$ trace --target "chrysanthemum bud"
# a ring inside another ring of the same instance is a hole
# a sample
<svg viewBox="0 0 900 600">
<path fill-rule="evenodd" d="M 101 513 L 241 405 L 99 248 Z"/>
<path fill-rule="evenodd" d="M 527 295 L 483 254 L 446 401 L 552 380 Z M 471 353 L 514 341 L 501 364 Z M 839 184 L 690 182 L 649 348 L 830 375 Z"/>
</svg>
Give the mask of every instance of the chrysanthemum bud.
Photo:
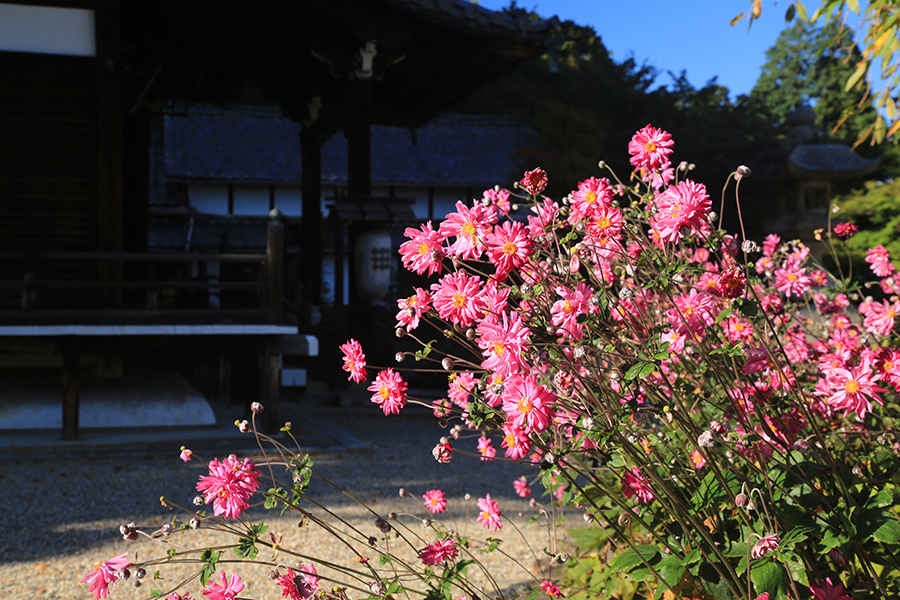
<svg viewBox="0 0 900 600">
<path fill-rule="evenodd" d="M 759 251 L 759 247 L 757 243 L 752 240 L 745 240 L 742 244 L 742 248 L 743 252 L 748 253 L 753 253 Z"/>
<path fill-rule="evenodd" d="M 441 363 L 443 369 L 448 371 L 453 369 L 455 365 L 454 361 L 450 358 L 448 357 L 444 357 L 446 358 L 443 358 Z"/>
<path fill-rule="evenodd" d="M 854 476 L 860 478 L 864 476 L 864 472 L 861 465 L 860 464 L 856 464 L 851 470 Z"/>
<path fill-rule="evenodd" d="M 397 513 L 392 511 L 392 512 L 389 513 L 388 518 L 393 519 L 391 520 L 396 520 L 398 515 L 397 514 Z"/>
<path fill-rule="evenodd" d="M 432 452 L 434 459 L 440 463 L 449 463 L 452 458 L 452 445 L 449 443 L 439 443 L 434 448 Z"/>
<path fill-rule="evenodd" d="M 385 520 L 380 517 L 375 519 L 375 526 L 383 533 L 387 533 L 391 531 L 391 525 L 386 522 Z"/>
<path fill-rule="evenodd" d="M 687 161 L 681 161 L 678 166 L 678 170 L 683 171 L 687 171 L 688 169 L 688 165 Z"/>
<path fill-rule="evenodd" d="M 398 363 L 402 363 L 406 356 L 404 352 L 397 352 L 395 355 L 395 361 Z"/>
<path fill-rule="evenodd" d="M 473 341 L 474 340 L 476 336 L 476 332 L 474 329 L 470 328 L 465 331 L 465 335 L 466 337 L 469 341 Z"/>
<path fill-rule="evenodd" d="M 200 528 L 201 526 L 201 520 L 197 517 L 192 517 L 189 522 L 190 526 L 191 529 L 196 530 Z"/>
<path fill-rule="evenodd" d="M 132 582 L 133 587 L 138 588 L 139 588 L 142 586 L 142 582 L 140 580 L 136 579 Z"/>
<path fill-rule="evenodd" d="M 520 287 L 520 293 L 524 295 L 528 295 L 529 294 L 533 291 L 533 287 L 529 284 L 527 283 L 523 283 Z"/>
<path fill-rule="evenodd" d="M 395 334 L 397 338 L 403 338 L 406 334 L 407 333 L 405 329 L 401 327 L 397 327 L 395 331 Z"/>
<path fill-rule="evenodd" d="M 205 497 L 202 495 L 198 495 L 193 498 L 192 503 L 196 506 L 201 506 L 206 503 Z"/>
<path fill-rule="evenodd" d="M 143 579 L 146 575 L 146 570 L 143 568 L 137 568 L 134 573 L 135 580 L 136 579 Z"/>
<path fill-rule="evenodd" d="M 270 580 L 277 580 L 280 576 L 280 574 L 277 568 L 269 572 L 268 576 Z"/>
<path fill-rule="evenodd" d="M 130 524 L 120 526 L 120 532 L 124 539 L 128 541 L 135 541 L 138 536 L 136 526 L 134 523 L 128 523 Z"/>
<path fill-rule="evenodd" d="M 740 493 L 735 496 L 735 501 L 737 506 L 743 508 L 747 507 L 750 503 L 750 499 L 745 493 Z"/>
<path fill-rule="evenodd" d="M 164 536 L 169 536 L 172 532 L 172 525 L 167 523 L 163 525 L 160 529 L 160 533 Z"/>
<path fill-rule="evenodd" d="M 727 433 L 729 428 L 721 422 L 717 420 L 714 420 L 709 423 L 709 430 L 716 434 L 723 435 Z"/>
<path fill-rule="evenodd" d="M 406 496 L 406 492 L 405 488 L 400 487 L 398 491 L 398 495 L 401 497 L 405 497 Z"/>
<path fill-rule="evenodd" d="M 250 423 L 246 420 L 240 421 L 235 421 L 235 425 L 239 428 L 240 433 L 247 433 L 251 431 L 251 427 Z"/>
<path fill-rule="evenodd" d="M 751 175 L 751 171 L 746 165 L 742 165 L 737 168 L 736 173 L 736 178 L 740 179 L 741 178 Z"/>
<path fill-rule="evenodd" d="M 715 441 L 714 436 L 712 432 L 707 430 L 700 434 L 697 440 L 698 446 L 705 448 L 710 448 L 715 446 Z"/>
<path fill-rule="evenodd" d="M 593 522 L 594 518 L 593 517 L 589 512 L 585 512 L 583 515 L 583 520 L 588 523 L 589 523 Z"/>
<path fill-rule="evenodd" d="M 587 355 L 587 348 L 583 345 L 577 345 L 574 350 L 574 357 L 580 359 Z"/>
<path fill-rule="evenodd" d="M 125 568 L 120 570 L 116 573 L 118 579 L 127 580 L 131 577 L 131 573 L 129 569 Z"/>
<path fill-rule="evenodd" d="M 601 170 L 602 169 L 606 168 L 606 164 L 605 161 L 601 160 L 598 162 L 598 166 Z"/>
<path fill-rule="evenodd" d="M 262 404 L 258 402 L 253 402 L 251 405 L 251 410 L 254 414 L 258 414 L 263 412 L 264 409 Z"/>
<path fill-rule="evenodd" d="M 808 454 L 812 450 L 811 446 L 807 440 L 799 438 L 793 442 L 792 446 L 794 450 L 803 454 Z"/>
</svg>

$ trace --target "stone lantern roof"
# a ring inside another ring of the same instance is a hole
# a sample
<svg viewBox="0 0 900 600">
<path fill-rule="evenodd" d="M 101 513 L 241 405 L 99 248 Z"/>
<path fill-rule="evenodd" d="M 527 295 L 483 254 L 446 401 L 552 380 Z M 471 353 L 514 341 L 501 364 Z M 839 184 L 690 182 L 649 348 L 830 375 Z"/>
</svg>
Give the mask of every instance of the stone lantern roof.
<svg viewBox="0 0 900 600">
<path fill-rule="evenodd" d="M 776 180 L 805 179 L 830 180 L 850 179 L 867 175 L 876 171 L 880 163 L 880 158 L 866 159 L 858 155 L 853 149 L 843 144 L 825 143 L 822 133 L 814 126 L 815 114 L 812 108 L 806 105 L 802 105 L 789 114 L 785 122 L 791 129 L 778 148 L 767 151 L 759 155 L 751 166 L 754 176 L 760 179 Z"/>
</svg>

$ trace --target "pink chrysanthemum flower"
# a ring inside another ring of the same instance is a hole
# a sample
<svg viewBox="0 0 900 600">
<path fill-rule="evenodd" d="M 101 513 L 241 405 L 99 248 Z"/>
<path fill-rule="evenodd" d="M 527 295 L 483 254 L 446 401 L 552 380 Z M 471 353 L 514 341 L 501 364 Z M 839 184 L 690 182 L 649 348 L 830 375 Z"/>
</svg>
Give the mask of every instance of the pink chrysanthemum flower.
<svg viewBox="0 0 900 600">
<path fill-rule="evenodd" d="M 224 573 L 220 571 L 219 576 L 220 583 L 209 581 L 201 594 L 206 595 L 211 600 L 234 600 L 244 587 L 244 583 L 238 574 L 232 573 L 230 582 Z"/>
<path fill-rule="evenodd" d="M 621 210 L 616 207 L 603 207 L 598 209 L 588 223 L 587 232 L 593 241 L 598 241 L 602 239 L 614 239 L 618 238 L 624 225 L 624 219 Z"/>
<path fill-rule="evenodd" d="M 385 415 L 398 414 L 401 408 L 405 406 L 407 399 L 407 384 L 398 373 L 389 368 L 377 374 L 375 381 L 369 386 L 368 391 L 374 392 L 371 401 L 380 405 Z"/>
<path fill-rule="evenodd" d="M 623 479 L 622 493 L 627 499 L 635 496 L 642 502 L 647 503 L 655 499 L 655 495 L 650 485 L 650 481 L 645 477 L 635 468 L 634 468 L 624 474 Z"/>
<path fill-rule="evenodd" d="M 300 573 L 296 573 L 289 567 L 287 574 L 282 575 L 278 578 L 277 583 L 281 588 L 281 595 L 292 600 L 307 600 L 313 596 L 318 589 L 319 578 L 313 564 L 299 564 Z"/>
<path fill-rule="evenodd" d="M 180 459 L 185 462 L 189 462 L 191 459 L 193 454 L 191 450 L 183 446 L 181 448 L 181 452 L 179 456 Z"/>
<path fill-rule="evenodd" d="M 499 321 L 492 321 L 485 319 L 478 327 L 476 331 L 479 336 L 477 342 L 486 360 L 481 363 L 482 368 L 504 378 L 517 372 L 526 366 L 524 356 L 530 345 L 530 329 L 522 323 L 520 314 L 516 312 L 511 314 L 504 312 Z"/>
<path fill-rule="evenodd" d="M 513 482 L 514 489 L 517 495 L 523 498 L 527 498 L 532 495 L 532 491 L 529 485 L 526 477 L 522 476 L 517 479 Z"/>
<path fill-rule="evenodd" d="M 698 450 L 694 449 L 690 454 L 690 458 L 694 468 L 699 469 L 703 468 L 706 464 L 707 460 L 703 456 Z"/>
<path fill-rule="evenodd" d="M 556 399 L 555 395 L 542 384 L 538 384 L 533 376 L 522 378 L 517 378 L 508 385 L 503 398 L 503 409 L 507 414 L 510 422 L 517 427 L 521 427 L 526 434 L 536 431 L 542 431 L 550 425 L 554 415 L 551 405 Z"/>
<path fill-rule="evenodd" d="M 654 128 L 649 124 L 635 133 L 628 145 L 628 151 L 631 155 L 630 162 L 637 169 L 655 170 L 663 166 L 672 152 L 673 141 L 670 134 L 659 128 Z"/>
<path fill-rule="evenodd" d="M 657 196 L 655 203 L 657 211 L 652 220 L 653 227 L 658 233 L 661 240 L 668 242 L 678 242 L 681 238 L 683 229 L 692 229 L 705 233 L 709 231 L 710 227 L 706 216 L 713 207 L 705 186 L 687 179 L 668 188 Z"/>
<path fill-rule="evenodd" d="M 501 189 L 497 190 L 493 189 L 489 189 L 485 191 L 484 189 L 482 202 L 492 204 L 497 210 L 500 215 L 507 215 L 511 208 L 511 204 L 509 200 L 510 194 L 509 190 Z"/>
<path fill-rule="evenodd" d="M 893 330 L 895 325 L 898 308 L 895 303 L 890 303 L 883 299 L 880 303 L 873 302 L 868 303 L 864 312 L 863 306 L 860 306 L 860 312 L 865 315 L 863 326 L 870 333 L 884 337 L 889 335 Z"/>
<path fill-rule="evenodd" d="M 501 425 L 503 436 L 502 447 L 506 448 L 505 454 L 508 458 L 515 459 L 521 459 L 526 457 L 530 451 L 531 447 L 530 440 L 522 428 L 514 425 L 512 423 L 506 422 Z"/>
<path fill-rule="evenodd" d="M 444 492 L 440 490 L 434 489 L 427 492 L 423 495 L 423 505 L 432 513 L 437 514 L 443 512 L 447 506 L 446 498 Z"/>
<path fill-rule="evenodd" d="M 433 307 L 437 310 L 440 318 L 463 327 L 470 327 L 474 322 L 482 317 L 485 306 L 482 288 L 482 282 L 480 278 L 468 275 L 463 271 L 446 275 L 438 283 L 432 284 L 431 289 L 434 293 L 432 300 Z"/>
<path fill-rule="evenodd" d="M 556 218 L 559 211 L 559 204 L 545 197 L 543 202 L 532 207 L 531 210 L 535 215 L 528 215 L 528 224 L 526 228 L 529 235 L 533 238 L 538 238 L 542 237 L 544 233 L 552 231 L 558 224 Z"/>
<path fill-rule="evenodd" d="M 840 238 L 846 239 L 852 236 L 858 231 L 858 227 L 856 225 L 849 223 L 840 223 L 835 225 L 833 229 L 835 234 Z"/>
<path fill-rule="evenodd" d="M 353 339 L 351 339 L 339 347 L 344 355 L 344 361 L 343 370 L 350 373 L 348 381 L 352 380 L 357 383 L 367 380 L 366 365 L 366 358 L 360 343 Z"/>
<path fill-rule="evenodd" d="M 167 595 L 165 600 L 194 600 L 190 594 L 186 593 L 182 595 L 176 592 Z"/>
<path fill-rule="evenodd" d="M 431 293 L 421 288 L 414 288 L 415 294 L 406 298 L 402 298 L 397 300 L 399 311 L 396 316 L 398 325 L 403 327 L 408 331 L 412 331 L 417 328 L 424 313 L 430 309 L 431 297 Z"/>
<path fill-rule="evenodd" d="M 433 448 L 432 453 L 435 460 L 440 463 L 445 464 L 450 462 L 452 458 L 452 444 L 448 443 L 439 443 Z"/>
<path fill-rule="evenodd" d="M 426 565 L 431 566 L 435 566 L 451 560 L 455 558 L 459 555 L 459 550 L 456 546 L 455 542 L 451 537 L 442 541 L 439 540 L 427 546 L 420 551 L 418 558 Z"/>
<path fill-rule="evenodd" d="M 479 259 L 484 250 L 484 236 L 489 232 L 492 225 L 491 221 L 496 221 L 496 212 L 493 208 L 489 210 L 477 201 L 471 209 L 461 202 L 456 202 L 456 212 L 449 213 L 439 227 L 440 234 L 446 238 L 456 235 L 456 239 L 447 250 L 449 255 L 465 259 Z"/>
<path fill-rule="evenodd" d="M 881 245 L 868 250 L 865 261 L 870 264 L 873 273 L 879 277 L 888 277 L 894 273 L 895 268 L 890 259 L 888 251 Z"/>
<path fill-rule="evenodd" d="M 876 376 L 873 372 L 871 363 L 868 359 L 864 359 L 862 364 L 851 369 L 841 368 L 835 368 L 823 371 L 826 376 L 827 392 L 816 391 L 816 395 L 828 395 L 826 401 L 831 407 L 842 410 L 847 414 L 854 412 L 860 420 L 873 409 L 871 399 L 883 405 L 882 399 L 876 394 L 886 391 L 875 383 Z"/>
<path fill-rule="evenodd" d="M 476 386 L 475 379 L 472 373 L 468 371 L 464 371 L 459 373 L 452 373 L 449 377 L 448 392 L 448 396 L 451 402 L 465 410 L 472 393 Z"/>
<path fill-rule="evenodd" d="M 490 498 L 490 494 L 486 494 L 486 498 L 478 498 L 477 505 L 480 511 L 478 515 L 477 520 L 482 526 L 487 528 L 491 532 L 502 528 L 501 515 L 498 503 Z"/>
<path fill-rule="evenodd" d="M 89 583 L 89 590 L 93 595 L 95 599 L 103 598 L 109 595 L 109 586 L 116 587 L 116 583 L 118 578 L 118 572 L 128 567 L 132 564 L 127 557 L 127 552 L 109 560 L 98 562 L 94 565 L 93 570 L 81 580 L 82 584 Z"/>
<path fill-rule="evenodd" d="M 732 268 L 724 271 L 719 275 L 715 283 L 715 289 L 717 293 L 726 298 L 732 299 L 737 298 L 743 295 L 746 284 L 746 277 L 743 270 L 739 268 Z"/>
<path fill-rule="evenodd" d="M 565 598 L 565 595 L 561 592 L 560 588 L 549 580 L 543 579 L 540 585 L 540 589 L 548 596 L 552 598 Z"/>
<path fill-rule="evenodd" d="M 827 577 L 824 584 L 820 586 L 810 585 L 809 589 L 815 600 L 854 600 L 853 597 L 846 593 L 841 583 L 834 585 L 829 577 Z"/>
<path fill-rule="evenodd" d="M 579 341 L 583 336 L 583 323 L 579 322 L 578 317 L 585 314 L 589 311 L 589 302 L 593 291 L 583 282 L 579 282 L 574 290 L 560 285 L 555 290 L 560 299 L 551 306 L 551 324 L 557 327 L 556 334 Z"/>
<path fill-rule="evenodd" d="M 758 559 L 770 552 L 778 550 L 780 542 L 779 536 L 775 533 L 771 533 L 759 539 L 753 547 L 750 554 L 753 559 Z"/>
<path fill-rule="evenodd" d="M 713 300 L 708 294 L 691 289 L 688 294 L 673 297 L 674 308 L 668 309 L 667 314 L 668 319 L 676 333 L 687 335 L 691 333 L 699 335 L 716 321 L 712 311 L 715 307 Z"/>
<path fill-rule="evenodd" d="M 259 486 L 260 471 L 247 459 L 240 461 L 233 455 L 220 462 L 216 457 L 209 464 L 209 475 L 200 477 L 196 486 L 197 490 L 204 493 L 206 503 L 213 503 L 215 516 L 223 515 L 227 518 L 236 518 L 250 506 L 248 500 Z"/>
<path fill-rule="evenodd" d="M 581 220 L 595 217 L 599 209 L 603 207 L 612 207 L 613 193 L 607 178 L 601 178 L 591 177 L 578 184 L 578 190 L 573 193 L 570 207 L 569 223 L 573 225 Z"/>
<path fill-rule="evenodd" d="M 799 297 L 810 288 L 811 282 L 810 278 L 806 274 L 806 268 L 800 267 L 799 264 L 791 262 L 783 268 L 776 269 L 775 274 L 775 281 L 776 289 L 787 296 Z"/>
<path fill-rule="evenodd" d="M 495 228 L 493 232 L 486 235 L 484 241 L 490 262 L 496 266 L 496 280 L 503 281 L 511 273 L 525 263 L 528 258 L 532 253 L 532 244 L 522 224 L 516 221 L 505 221 L 502 226 Z"/>
<path fill-rule="evenodd" d="M 490 438 L 484 436 L 480 436 L 478 442 L 477 448 L 481 456 L 481 461 L 491 461 L 496 455 L 496 451 Z"/>
<path fill-rule="evenodd" d="M 548 181 L 547 174 L 539 167 L 533 170 L 525 172 L 523 177 L 520 182 L 529 194 L 536 195 L 542 192 L 546 187 Z"/>
<path fill-rule="evenodd" d="M 432 222 L 428 221 L 419 229 L 407 228 L 404 233 L 405 237 L 410 238 L 410 241 L 404 242 L 399 249 L 403 265 L 407 269 L 420 275 L 426 274 L 430 276 L 441 271 L 442 263 L 445 253 L 443 246 L 446 237 L 433 229 Z"/>
</svg>

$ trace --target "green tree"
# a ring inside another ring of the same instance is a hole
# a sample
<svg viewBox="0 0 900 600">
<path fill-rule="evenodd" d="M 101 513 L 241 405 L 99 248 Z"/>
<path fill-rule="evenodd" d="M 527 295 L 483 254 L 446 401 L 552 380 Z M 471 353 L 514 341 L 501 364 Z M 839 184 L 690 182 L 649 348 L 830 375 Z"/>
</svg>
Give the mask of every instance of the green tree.
<svg viewBox="0 0 900 600">
<path fill-rule="evenodd" d="M 778 125 L 783 124 L 788 114 L 802 104 L 809 104 L 816 113 L 818 127 L 838 140 L 852 143 L 862 134 L 876 116 L 870 104 L 857 108 L 857 97 L 844 91 L 847 80 L 853 73 L 861 57 L 848 29 L 843 29 L 833 21 L 820 28 L 806 21 L 796 20 L 793 25 L 783 31 L 776 42 L 766 53 L 766 60 L 758 80 L 750 95 L 751 100 L 762 114 Z"/>
</svg>

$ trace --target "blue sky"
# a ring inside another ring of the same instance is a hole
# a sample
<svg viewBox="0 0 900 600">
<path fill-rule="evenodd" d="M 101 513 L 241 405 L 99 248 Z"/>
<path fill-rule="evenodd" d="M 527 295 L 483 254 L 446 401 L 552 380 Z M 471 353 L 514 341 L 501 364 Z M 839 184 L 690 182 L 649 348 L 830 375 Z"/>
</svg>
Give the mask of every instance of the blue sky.
<svg viewBox="0 0 900 600">
<path fill-rule="evenodd" d="M 746 20 L 732 27 L 728 23 L 732 18 L 751 7 L 749 0 L 518 0 L 518 6 L 534 10 L 545 16 L 558 15 L 560 19 L 593 26 L 616 61 L 622 61 L 633 53 L 638 63 L 647 62 L 662 71 L 656 82 L 661 85 L 669 84 L 672 80 L 665 71 L 671 71 L 677 75 L 683 69 L 687 71 L 688 80 L 696 87 L 701 87 L 714 76 L 730 90 L 732 97 L 750 91 L 756 82 L 768 48 L 772 46 L 785 26 L 784 17 L 789 2 L 774 3 L 766 1 L 763 6 L 763 18 L 753 24 L 749 32 Z M 510 5 L 510 0 L 480 0 L 480 4 L 485 8 L 497 10 Z M 817 3 L 807 1 L 810 11 Z"/>
</svg>

